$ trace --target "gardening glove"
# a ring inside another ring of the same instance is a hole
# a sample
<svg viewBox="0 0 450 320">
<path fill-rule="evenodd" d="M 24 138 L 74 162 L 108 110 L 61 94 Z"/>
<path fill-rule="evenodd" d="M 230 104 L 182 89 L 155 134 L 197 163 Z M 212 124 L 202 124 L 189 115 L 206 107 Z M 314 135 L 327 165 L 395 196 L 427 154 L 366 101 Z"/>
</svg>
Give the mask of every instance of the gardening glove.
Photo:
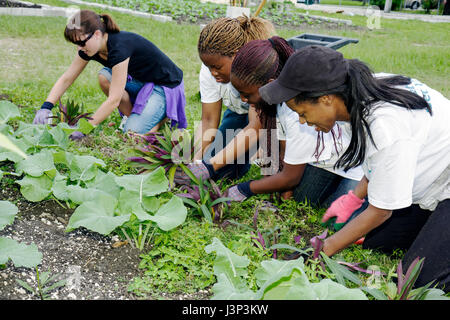
<svg viewBox="0 0 450 320">
<path fill-rule="evenodd" d="M 36 113 L 35 117 L 33 121 L 33 124 L 45 124 L 50 123 L 48 122 L 52 120 L 48 118 L 53 115 L 52 114 L 51 109 L 55 106 L 50 102 L 46 101 Z"/>
<path fill-rule="evenodd" d="M 229 188 L 226 194 L 226 197 L 231 198 L 233 202 L 234 201 L 241 202 L 254 195 L 254 194 L 250 189 L 250 185 L 251 181 L 249 181 L 236 185 L 235 185 Z"/>
<path fill-rule="evenodd" d="M 358 198 L 351 189 L 347 194 L 340 197 L 333 202 L 328 209 L 322 219 L 322 225 L 329 227 L 334 228 L 335 232 L 339 230 L 347 223 L 353 212 L 360 208 L 365 201 L 366 200 Z"/>
<path fill-rule="evenodd" d="M 85 137 L 85 133 L 84 135 L 83 133 L 78 131 L 74 131 L 69 137 L 70 139 L 76 141 L 74 140 L 79 140 Z"/>
<path fill-rule="evenodd" d="M 187 165 L 187 167 L 193 174 L 197 179 L 201 179 L 203 180 L 208 179 L 213 177 L 215 173 L 213 168 L 211 164 L 207 164 L 204 160 L 198 160 L 194 162 Z M 191 179 L 181 168 L 177 168 L 174 177 L 174 182 L 179 185 L 187 185 L 191 184 Z"/>
</svg>

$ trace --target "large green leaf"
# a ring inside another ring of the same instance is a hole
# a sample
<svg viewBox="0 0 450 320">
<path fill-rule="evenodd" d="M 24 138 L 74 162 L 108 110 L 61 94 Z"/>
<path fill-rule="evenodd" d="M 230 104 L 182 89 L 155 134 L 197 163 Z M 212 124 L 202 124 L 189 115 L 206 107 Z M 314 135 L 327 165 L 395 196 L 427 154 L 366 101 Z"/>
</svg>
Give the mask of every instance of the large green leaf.
<svg viewBox="0 0 450 320">
<path fill-rule="evenodd" d="M 20 117 L 20 112 L 17 106 L 14 104 L 8 101 L 4 100 L 0 101 L 0 124 L 6 123 L 7 122 L 11 119 L 15 118 Z"/>
<path fill-rule="evenodd" d="M 16 162 L 20 159 L 25 158 L 27 158 L 27 155 L 12 141 L 6 136 L 0 133 L 0 161 L 7 159 Z M 9 154 L 12 153 L 12 155 Z"/>
<path fill-rule="evenodd" d="M 69 200 L 69 196 L 67 186 L 67 177 L 58 173 L 57 174 L 55 178 L 54 177 L 53 184 L 51 190 L 53 194 L 57 199 L 65 201 Z"/>
<path fill-rule="evenodd" d="M 12 203 L 8 201 L 0 201 L 0 230 L 1 230 L 7 225 L 12 224 L 16 215 L 18 211 L 18 210 L 17 206 Z"/>
<path fill-rule="evenodd" d="M 41 177 L 45 172 L 49 177 L 54 178 L 56 174 L 56 168 L 54 164 L 53 156 L 50 150 L 45 149 L 40 152 L 31 156 L 21 161 L 16 164 L 16 172 L 20 174 L 25 173 L 30 176 L 35 177 Z"/>
<path fill-rule="evenodd" d="M 217 275 L 217 283 L 213 285 L 212 291 L 214 295 L 211 300 L 254 300 L 256 297 L 256 293 L 249 289 L 240 287 L 236 287 L 232 281 L 227 277 L 227 275 L 222 273 L 222 274 Z"/>
<path fill-rule="evenodd" d="M 112 196 L 116 198 L 119 198 L 120 192 L 120 188 L 117 184 L 115 180 L 116 176 L 115 174 L 109 171 L 110 172 L 104 173 L 103 171 L 99 170 L 94 180 L 86 181 L 86 186 L 89 188 L 100 190 L 111 195 Z"/>
<path fill-rule="evenodd" d="M 98 166 L 104 167 L 106 166 L 103 160 L 96 158 L 92 156 L 82 156 L 74 155 L 71 161 L 69 166 L 70 172 L 70 179 L 75 180 L 88 181 L 94 178 L 97 174 Z"/>
<path fill-rule="evenodd" d="M 77 185 L 69 185 L 65 188 L 67 189 L 67 193 L 68 199 L 77 204 L 81 204 L 88 201 L 94 201 L 99 197 L 104 196 L 102 195 L 109 196 L 113 198 L 116 198 L 114 197 L 113 197 L 107 193 L 102 191 L 102 190 L 91 188 L 83 188 Z"/>
<path fill-rule="evenodd" d="M 294 268 L 298 268 L 299 270 L 303 270 L 304 266 L 303 262 L 303 258 L 300 257 L 299 259 L 286 261 L 282 261 L 273 259 L 264 261 L 261 262 L 261 266 L 255 270 L 255 275 L 257 283 L 259 287 L 263 287 L 267 283 L 273 283 L 277 281 L 283 277 L 289 276 Z"/>
<path fill-rule="evenodd" d="M 66 228 L 66 231 L 69 232 L 79 227 L 84 227 L 90 230 L 106 235 L 110 233 L 115 229 L 130 219 L 131 214 L 116 216 L 114 214 L 117 203 L 117 199 L 105 194 L 92 201 L 88 201 L 83 203 L 76 209 L 72 215 Z"/>
<path fill-rule="evenodd" d="M 20 191 L 25 198 L 30 201 L 37 202 L 41 201 L 51 194 L 51 190 L 53 182 L 47 175 L 43 175 L 40 177 L 32 177 L 27 175 L 21 180 L 16 182 L 21 185 Z"/>
<path fill-rule="evenodd" d="M 127 190 L 137 192 L 143 196 L 153 196 L 164 192 L 168 190 L 169 186 L 168 179 L 166 178 L 164 169 L 160 167 L 152 172 L 147 174 L 139 175 L 126 175 L 118 177 L 116 179 L 117 184 Z"/>
<path fill-rule="evenodd" d="M 178 196 L 173 196 L 170 200 L 159 209 L 154 216 L 150 216 L 150 221 L 151 220 L 157 223 L 158 227 L 165 231 L 168 231 L 180 225 L 185 221 L 187 214 L 187 210 L 182 200 Z"/>
<path fill-rule="evenodd" d="M 212 243 L 205 247 L 205 251 L 208 253 L 215 252 L 216 254 L 216 258 L 214 264 L 214 273 L 216 276 L 223 273 L 227 275 L 228 279 L 232 282 L 235 287 L 240 289 L 243 285 L 241 277 L 246 276 L 247 274 L 247 268 L 250 262 L 250 260 L 245 256 L 240 256 L 236 254 L 226 247 L 223 244 L 218 238 L 214 237 Z"/>
<path fill-rule="evenodd" d="M 35 244 L 27 245 L 18 242 L 12 239 L 0 237 L 0 264 L 6 264 L 10 258 L 16 267 L 26 267 L 31 268 L 36 266 L 40 263 L 42 259 L 42 255 Z"/>
<path fill-rule="evenodd" d="M 67 149 L 69 144 L 69 140 L 68 136 L 64 131 L 64 130 L 59 127 L 52 127 L 54 128 L 44 130 L 43 134 L 42 135 L 39 140 L 39 146 L 48 147 L 58 147 L 65 150 Z"/>
<path fill-rule="evenodd" d="M 151 215 L 147 212 L 143 203 L 147 203 L 151 204 L 153 197 L 141 197 L 139 193 L 134 191 L 129 191 L 124 189 L 120 192 L 118 208 L 117 211 L 120 215 L 134 214 L 140 221 L 147 221 L 151 219 Z M 154 213 L 159 207 L 159 200 L 158 202 L 158 208 L 154 207 Z"/>
</svg>

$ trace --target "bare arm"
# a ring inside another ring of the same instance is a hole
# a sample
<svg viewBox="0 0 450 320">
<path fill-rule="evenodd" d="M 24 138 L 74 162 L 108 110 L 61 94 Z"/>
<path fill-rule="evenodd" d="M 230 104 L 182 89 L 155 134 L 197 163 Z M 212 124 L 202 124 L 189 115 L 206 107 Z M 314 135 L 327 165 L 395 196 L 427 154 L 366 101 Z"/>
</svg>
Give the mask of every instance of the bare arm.
<svg viewBox="0 0 450 320">
<path fill-rule="evenodd" d="M 213 166 L 214 170 L 216 171 L 223 167 L 228 163 L 233 163 L 237 159 L 245 154 L 250 148 L 256 144 L 259 138 L 259 130 L 262 126 L 256 111 L 254 107 L 250 107 L 248 117 L 249 117 L 249 121 L 248 125 L 235 136 L 232 141 L 229 142 L 226 147 L 216 154 L 210 161 Z"/>
<path fill-rule="evenodd" d="M 284 164 L 282 171 L 274 175 L 269 176 L 258 180 L 252 181 L 250 184 L 250 190 L 254 193 L 259 194 L 266 193 L 270 193 L 282 191 L 289 190 L 293 188 L 298 185 L 302 177 L 306 164 L 294 165 Z"/>
<path fill-rule="evenodd" d="M 56 82 L 52 88 L 46 100 L 54 104 L 56 104 L 65 92 L 81 73 L 89 62 L 81 58 L 77 54 L 69 67 L 60 77 Z"/>
<path fill-rule="evenodd" d="M 331 256 L 345 248 L 367 234 L 369 232 L 383 223 L 392 215 L 392 211 L 378 208 L 369 204 L 368 208 L 356 217 L 353 219 L 340 230 L 325 240 L 323 250 L 326 255 Z"/>
<path fill-rule="evenodd" d="M 354 191 L 354 194 L 361 199 L 364 199 L 367 195 L 368 180 L 364 175 L 363 177 L 360 181 L 356 187 Z"/>
<path fill-rule="evenodd" d="M 101 105 L 97 110 L 92 117 L 93 119 L 89 121 L 92 125 L 97 125 L 106 119 L 119 105 L 121 99 L 123 95 L 127 79 L 127 75 L 128 69 L 129 58 L 119 63 L 112 68 L 112 78 L 108 97 Z"/>
<path fill-rule="evenodd" d="M 195 135 L 195 144 L 196 148 L 194 158 L 194 160 L 202 159 L 204 152 L 209 145 L 213 142 L 218 128 L 221 116 L 222 104 L 222 100 L 212 103 L 202 103 L 202 116 L 200 125 L 197 129 Z"/>
</svg>

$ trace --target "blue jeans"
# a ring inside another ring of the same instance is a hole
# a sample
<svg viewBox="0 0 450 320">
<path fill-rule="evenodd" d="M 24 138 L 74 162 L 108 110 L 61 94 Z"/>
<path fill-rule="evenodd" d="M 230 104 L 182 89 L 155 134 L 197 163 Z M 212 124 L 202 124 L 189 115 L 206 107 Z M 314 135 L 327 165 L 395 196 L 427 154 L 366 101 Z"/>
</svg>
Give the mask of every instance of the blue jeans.
<svg viewBox="0 0 450 320">
<path fill-rule="evenodd" d="M 166 117 L 166 100 L 164 90 L 161 86 L 155 85 L 144 109 L 141 114 L 132 113 L 127 119 L 124 125 L 123 130 L 124 132 L 131 131 L 142 134 L 144 134 L 148 132 Z M 125 88 L 130 97 L 130 100 L 133 104 L 140 90 L 146 83 L 133 79 L 131 81 L 127 81 Z M 106 67 L 101 69 L 99 73 L 107 78 L 111 83 L 112 74 L 112 70 Z"/>
<path fill-rule="evenodd" d="M 230 142 L 232 141 L 239 131 L 238 129 L 242 129 L 248 125 L 248 114 L 239 114 L 227 109 L 224 113 L 222 121 L 219 130 L 221 134 L 217 133 L 216 138 L 206 150 L 203 159 L 208 163 L 211 158 L 221 150 Z M 240 178 L 246 174 L 250 168 L 250 160 L 251 156 L 248 151 L 243 157 L 235 161 L 235 163 L 226 165 L 217 171 L 214 177 L 215 180 L 226 177 L 232 179 Z M 235 130 L 234 135 L 227 136 L 226 131 L 227 129 L 231 129 Z"/>
<path fill-rule="evenodd" d="M 300 183 L 294 188 L 294 199 L 299 202 L 302 202 L 306 200 L 310 203 L 315 206 L 328 208 L 331 204 L 334 201 L 341 196 L 348 193 L 348 191 L 355 189 L 359 181 L 346 178 L 321 168 L 320 168 L 307 164 Z M 349 221 L 367 208 L 369 202 L 366 200 L 360 209 L 356 210 L 351 217 Z"/>
</svg>

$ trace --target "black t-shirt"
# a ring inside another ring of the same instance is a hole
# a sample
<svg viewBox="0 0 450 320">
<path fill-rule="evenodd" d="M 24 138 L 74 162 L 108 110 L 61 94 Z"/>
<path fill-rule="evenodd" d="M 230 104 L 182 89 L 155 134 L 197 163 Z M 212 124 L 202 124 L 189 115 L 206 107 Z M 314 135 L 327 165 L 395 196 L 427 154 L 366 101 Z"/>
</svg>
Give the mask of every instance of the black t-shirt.
<svg viewBox="0 0 450 320">
<path fill-rule="evenodd" d="M 93 60 L 100 62 L 104 66 L 111 68 L 117 64 L 129 58 L 128 74 L 139 81 L 146 82 L 152 82 L 156 84 L 172 88 L 176 87 L 181 83 L 183 76 L 182 70 L 175 65 L 175 63 L 156 46 L 151 42 L 145 38 L 132 32 L 121 31 L 117 33 L 109 33 L 107 42 L 108 56 L 107 60 L 102 59 L 98 53 L 90 57 L 80 50 L 78 53 L 81 58 L 88 61 Z"/>
</svg>

